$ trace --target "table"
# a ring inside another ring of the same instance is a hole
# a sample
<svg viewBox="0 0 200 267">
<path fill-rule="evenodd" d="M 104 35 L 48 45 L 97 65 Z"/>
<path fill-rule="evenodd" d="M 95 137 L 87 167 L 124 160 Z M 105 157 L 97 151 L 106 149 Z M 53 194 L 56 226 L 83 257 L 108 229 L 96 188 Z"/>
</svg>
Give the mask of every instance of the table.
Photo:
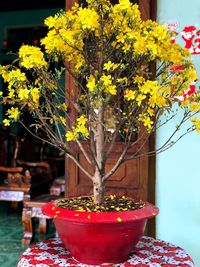
<svg viewBox="0 0 200 267">
<path fill-rule="evenodd" d="M 193 267 L 194 265 L 192 260 L 185 250 L 172 244 L 165 242 L 161 240 L 150 238 L 152 237 L 143 236 L 137 245 L 135 252 L 131 254 L 126 262 L 119 264 L 107 264 L 104 266 L 109 267 L 113 266 L 116 267 L 129 267 L 133 266 L 142 267 L 156 267 L 160 266 L 165 267 L 173 267 L 177 266 L 182 267 Z M 62 241 L 58 238 L 53 238 L 33 245 L 24 252 L 20 258 L 17 267 L 73 267 L 77 266 L 80 267 L 93 266 L 91 265 L 82 264 L 76 261 L 64 247 Z M 96 267 L 101 265 L 95 265 Z"/>
</svg>

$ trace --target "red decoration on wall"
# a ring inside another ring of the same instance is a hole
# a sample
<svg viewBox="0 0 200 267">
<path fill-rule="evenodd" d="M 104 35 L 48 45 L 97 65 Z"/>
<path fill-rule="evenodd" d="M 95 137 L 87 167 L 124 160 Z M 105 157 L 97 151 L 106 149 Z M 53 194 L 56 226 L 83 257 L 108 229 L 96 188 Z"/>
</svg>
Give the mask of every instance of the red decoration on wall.
<svg viewBox="0 0 200 267">
<path fill-rule="evenodd" d="M 181 33 L 182 38 L 185 42 L 185 48 L 187 48 L 188 49 L 190 53 L 194 53 L 195 49 L 193 44 L 193 40 L 197 31 L 195 26 L 186 26 Z"/>
<path fill-rule="evenodd" d="M 166 24 L 167 28 L 172 32 L 171 42 L 172 44 L 175 43 L 175 40 L 178 35 L 178 32 L 176 30 L 179 24 L 178 23 L 177 21 L 176 23 Z"/>
<path fill-rule="evenodd" d="M 185 43 L 184 47 L 189 50 L 190 53 L 193 54 L 200 54 L 200 29 L 198 30 L 195 26 L 191 25 L 187 26 L 185 26 L 180 33 L 182 38 Z M 176 23 L 172 23 L 166 24 L 166 26 L 172 33 L 171 42 L 172 44 L 175 43 L 176 39 L 179 34 L 179 33 L 177 30 L 179 24 L 177 21 Z"/>
</svg>

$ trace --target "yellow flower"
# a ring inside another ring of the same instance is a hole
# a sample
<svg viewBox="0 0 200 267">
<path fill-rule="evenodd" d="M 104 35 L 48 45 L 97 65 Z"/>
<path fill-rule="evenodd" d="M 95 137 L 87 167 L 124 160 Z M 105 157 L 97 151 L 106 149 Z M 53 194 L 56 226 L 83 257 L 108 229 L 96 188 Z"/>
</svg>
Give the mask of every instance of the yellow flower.
<svg viewBox="0 0 200 267">
<path fill-rule="evenodd" d="M 153 109 L 149 107 L 148 106 L 147 112 L 151 118 L 154 114 L 154 109 Z"/>
<path fill-rule="evenodd" d="M 115 64 L 109 60 L 108 62 L 104 64 L 104 70 L 107 70 L 108 71 L 116 69 L 118 66 L 118 64 Z"/>
<path fill-rule="evenodd" d="M 8 82 L 13 81 L 26 81 L 26 77 L 25 73 L 21 72 L 21 70 L 19 69 L 14 69 L 9 72 L 8 73 L 7 80 Z"/>
<path fill-rule="evenodd" d="M 190 111 L 195 112 L 196 112 L 200 111 L 200 103 L 198 102 L 194 102 L 190 103 Z"/>
<path fill-rule="evenodd" d="M 18 96 L 20 100 L 27 100 L 29 97 L 29 93 L 31 92 L 27 89 L 25 89 L 21 88 L 20 90 L 19 88 Z"/>
<path fill-rule="evenodd" d="M 157 93 L 154 93 L 154 95 L 153 93 L 149 99 L 149 103 L 150 107 L 154 108 L 156 106 L 160 107 L 160 108 L 166 105 L 166 99 L 161 95 Z"/>
<path fill-rule="evenodd" d="M 124 99 L 125 97 L 128 101 L 132 100 L 135 100 L 136 94 L 136 92 L 132 90 L 128 89 L 125 91 Z"/>
<path fill-rule="evenodd" d="M 126 86 L 128 81 L 127 77 L 122 77 L 124 78 L 117 78 L 117 82 L 123 84 L 123 82 Z"/>
<path fill-rule="evenodd" d="M 99 16 L 95 10 L 91 9 L 84 8 L 80 8 L 77 13 L 77 19 L 80 23 L 83 29 L 87 29 L 95 31 L 94 30 L 99 27 L 99 21 L 98 23 L 99 17 Z"/>
<path fill-rule="evenodd" d="M 15 120 L 13 121 L 17 121 L 18 117 L 19 119 L 20 112 L 17 106 L 16 108 L 12 107 L 11 107 L 10 110 L 9 108 L 7 112 L 8 118 Z"/>
<path fill-rule="evenodd" d="M 125 41 L 126 36 L 122 33 L 121 32 L 118 36 L 117 34 L 116 40 L 117 38 L 117 42 L 124 43 Z"/>
<path fill-rule="evenodd" d="M 79 125 L 85 125 L 86 121 L 87 123 L 87 119 L 83 114 L 81 117 L 77 118 L 77 121 Z"/>
<path fill-rule="evenodd" d="M 62 116 L 59 117 L 61 122 L 65 127 L 66 125 L 66 118 Z"/>
<path fill-rule="evenodd" d="M 150 118 L 148 115 L 149 114 L 140 114 L 138 120 L 141 121 L 148 131 L 151 131 L 152 130 L 152 126 L 154 123 Z"/>
<path fill-rule="evenodd" d="M 143 83 L 144 83 L 145 80 L 144 77 L 140 76 L 135 76 L 134 78 L 133 76 L 134 83 L 139 84 L 139 85 Z"/>
<path fill-rule="evenodd" d="M 38 107 L 39 105 L 39 88 L 33 87 L 35 88 L 30 89 L 30 94 L 32 98 L 32 100 L 34 104 L 35 107 Z"/>
<path fill-rule="evenodd" d="M 19 52 L 19 57 L 21 61 L 20 62 L 22 66 L 28 69 L 34 68 L 41 68 L 47 66 L 47 63 L 44 58 L 44 54 L 41 52 L 40 48 L 32 46 L 26 45 L 24 45 L 20 47 Z"/>
<path fill-rule="evenodd" d="M 6 119 L 5 120 L 4 118 L 3 123 L 5 126 L 10 126 L 10 120 Z"/>
<path fill-rule="evenodd" d="M 111 85 L 107 87 L 106 90 L 106 91 L 112 95 L 116 95 L 117 91 L 116 89 L 116 85 Z"/>
<path fill-rule="evenodd" d="M 103 84 L 105 87 L 111 85 L 112 84 L 112 80 L 110 79 L 112 79 L 111 75 L 103 75 L 100 80 L 104 83 Z"/>
<path fill-rule="evenodd" d="M 141 106 L 142 101 L 146 98 L 146 95 L 139 94 L 136 98 L 136 99 L 138 106 Z"/>
<path fill-rule="evenodd" d="M 193 124 L 197 132 L 200 133 L 200 119 L 199 119 L 196 117 L 192 118 L 190 120 Z"/>
<path fill-rule="evenodd" d="M 134 44 L 134 52 L 137 54 L 141 55 L 147 53 L 147 44 L 145 39 L 141 37 L 137 39 Z"/>
<path fill-rule="evenodd" d="M 92 75 L 90 75 L 90 76 L 87 83 L 86 87 L 88 88 L 90 92 L 94 92 L 95 88 L 95 77 Z"/>
<path fill-rule="evenodd" d="M 44 24 L 50 28 L 53 28 L 55 24 L 55 18 L 51 16 L 48 17 L 44 20 Z"/>
<path fill-rule="evenodd" d="M 126 11 L 130 8 L 131 4 L 129 0 L 119 0 L 119 4 L 115 5 L 114 10 L 118 11 L 121 10 L 125 10 Z"/>
<path fill-rule="evenodd" d="M 71 131 L 67 131 L 65 137 L 66 135 L 66 140 L 69 141 L 75 141 L 76 139 L 76 138 L 73 132 Z"/>
<path fill-rule="evenodd" d="M 160 88 L 160 86 L 159 86 L 157 81 L 155 81 L 147 80 L 144 84 L 139 86 L 140 91 L 144 94 L 148 94 L 149 93 L 153 94 L 159 90 Z"/>
<path fill-rule="evenodd" d="M 14 99 L 15 94 L 15 90 L 13 89 L 9 89 L 8 98 L 10 99 Z"/>
</svg>

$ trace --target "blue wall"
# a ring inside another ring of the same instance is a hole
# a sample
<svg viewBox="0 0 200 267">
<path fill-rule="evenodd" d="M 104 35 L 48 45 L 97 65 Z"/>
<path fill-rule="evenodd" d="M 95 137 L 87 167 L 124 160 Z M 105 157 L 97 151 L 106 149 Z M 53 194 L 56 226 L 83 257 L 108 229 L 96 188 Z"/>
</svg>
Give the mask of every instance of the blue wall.
<svg viewBox="0 0 200 267">
<path fill-rule="evenodd" d="M 157 217 L 157 237 L 180 246 L 186 250 L 194 260 L 196 267 L 200 267 L 200 168 L 200 135 L 196 133 L 192 133 L 181 140 L 172 148 L 162 154 L 157 156 L 157 174 L 156 197 L 157 205 L 160 209 L 160 213 Z M 158 21 L 161 23 L 172 23 L 179 22 L 178 33 L 186 26 L 193 25 L 200 29 L 200 4 L 199 0 L 177 0 L 173 1 L 163 0 L 158 0 Z M 173 120 L 168 127 L 161 129 L 157 134 L 157 146 L 159 146 L 168 135 L 172 127 L 176 126 L 176 120 Z M 200 55 L 193 55 L 192 58 L 197 68 L 199 79 L 200 77 Z M 185 44 L 179 36 L 176 41 L 183 45 Z"/>
</svg>

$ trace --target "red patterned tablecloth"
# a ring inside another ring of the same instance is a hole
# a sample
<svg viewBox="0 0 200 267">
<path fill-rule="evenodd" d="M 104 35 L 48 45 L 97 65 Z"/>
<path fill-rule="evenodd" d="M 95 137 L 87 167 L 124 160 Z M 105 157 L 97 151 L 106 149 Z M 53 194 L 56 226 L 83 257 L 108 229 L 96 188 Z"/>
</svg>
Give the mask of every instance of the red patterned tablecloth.
<svg viewBox="0 0 200 267">
<path fill-rule="evenodd" d="M 128 267 L 132 266 L 143 267 L 150 267 L 148 266 L 156 267 L 160 266 L 165 267 L 193 267 L 194 263 L 188 254 L 181 248 L 169 243 L 159 240 L 144 236 L 137 245 L 136 250 L 132 253 L 127 261 L 123 263 L 119 264 L 105 264 L 106 267 Z M 76 267 L 74 266 L 82 267 L 93 266 L 80 263 L 73 259 L 69 252 L 64 248 L 62 241 L 58 238 L 54 238 L 39 243 L 32 246 L 25 251 L 20 258 L 19 262 L 17 267 Z M 101 265 L 95 265 L 96 267 Z"/>
</svg>

